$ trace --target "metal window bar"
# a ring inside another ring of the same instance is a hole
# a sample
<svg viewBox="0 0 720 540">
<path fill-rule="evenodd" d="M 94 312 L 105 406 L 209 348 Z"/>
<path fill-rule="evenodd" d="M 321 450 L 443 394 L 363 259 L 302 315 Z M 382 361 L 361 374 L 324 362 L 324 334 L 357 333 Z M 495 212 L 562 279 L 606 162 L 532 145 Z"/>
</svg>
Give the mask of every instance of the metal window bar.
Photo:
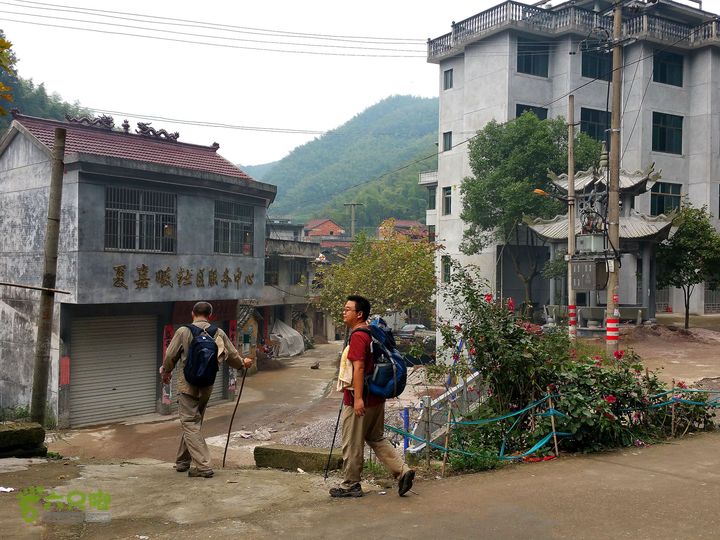
<svg viewBox="0 0 720 540">
<path fill-rule="evenodd" d="M 254 225 L 254 212 L 253 207 L 229 201 L 215 201 L 214 238 L 214 253 L 245 255 L 253 256 Z"/>
<path fill-rule="evenodd" d="M 705 284 L 704 305 L 704 312 L 707 314 L 716 313 L 720 313 L 720 289 L 712 290 L 709 288 L 707 283 Z"/>
<path fill-rule="evenodd" d="M 105 232 L 105 249 L 110 250 L 140 251 L 153 252 L 174 253 L 176 244 L 176 195 L 169 193 L 155 192 L 123 187 L 107 186 L 106 191 Z"/>
</svg>

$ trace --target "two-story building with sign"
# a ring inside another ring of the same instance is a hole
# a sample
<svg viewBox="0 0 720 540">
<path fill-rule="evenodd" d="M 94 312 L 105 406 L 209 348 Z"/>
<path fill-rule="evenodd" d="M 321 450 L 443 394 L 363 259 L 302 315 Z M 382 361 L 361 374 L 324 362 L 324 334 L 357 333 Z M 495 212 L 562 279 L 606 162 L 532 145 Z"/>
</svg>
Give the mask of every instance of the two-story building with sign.
<svg viewBox="0 0 720 540">
<path fill-rule="evenodd" d="M 276 195 L 276 187 L 256 181 L 217 153 L 219 145 L 205 146 L 177 142 L 177 136 L 141 123 L 133 130 L 126 121 L 118 129 L 110 117 L 60 122 L 15 114 L 12 124 L 0 143 L 0 281 L 36 286 L 41 284 L 54 128 L 63 127 L 67 131 L 57 278 L 57 288 L 70 294 L 56 294 L 48 403 L 61 426 L 76 426 L 113 421 L 130 416 L 156 412 L 173 399 L 171 390 L 163 389 L 157 373 L 165 347 L 179 325 L 189 323 L 192 304 L 200 299 L 210 301 L 215 308 L 214 321 L 234 339 L 238 324 L 244 325 L 251 306 L 260 298 L 264 275 L 266 210 Z M 0 408 L 30 404 L 39 292 L 4 285 L 0 290 Z M 220 372 L 213 399 L 228 397 L 229 372 Z"/>
</svg>

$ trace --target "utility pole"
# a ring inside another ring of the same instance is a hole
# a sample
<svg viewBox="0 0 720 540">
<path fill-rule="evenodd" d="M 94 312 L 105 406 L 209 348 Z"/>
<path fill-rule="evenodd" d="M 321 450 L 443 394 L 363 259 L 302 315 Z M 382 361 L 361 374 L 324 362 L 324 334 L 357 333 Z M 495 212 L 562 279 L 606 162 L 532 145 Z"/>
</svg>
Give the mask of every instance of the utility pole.
<svg viewBox="0 0 720 540">
<path fill-rule="evenodd" d="M 31 405 L 31 420 L 44 426 L 46 413 L 48 376 L 50 364 L 50 355 L 56 279 L 63 176 L 64 172 L 64 158 L 66 130 L 62 128 L 56 128 L 54 132 L 54 139 L 50 187 L 44 251 L 44 260 L 42 286 L 33 376 L 33 383 Z"/>
<path fill-rule="evenodd" d="M 351 207 L 351 238 L 355 238 L 356 218 L 356 214 L 355 210 L 356 206 L 364 206 L 363 203 L 358 203 L 352 202 L 354 203 L 344 203 L 344 206 L 348 207 L 347 206 Z"/>
<path fill-rule="evenodd" d="M 608 260 L 608 275 L 606 309 L 606 350 L 609 355 L 619 348 L 619 263 L 620 249 L 619 226 L 619 180 L 620 158 L 620 127 L 622 68 L 622 5 L 620 0 L 615 0 L 614 5 L 613 30 L 612 81 L 612 100 L 608 195 L 607 220 L 608 226 L 607 237 L 612 256 Z"/>
<path fill-rule="evenodd" d="M 576 339 L 577 325 L 577 317 L 576 294 L 573 284 L 573 272 L 572 259 L 575 254 L 576 249 L 575 224 L 576 220 L 575 215 L 575 178 L 574 143 L 575 126 L 574 119 L 574 95 L 569 95 L 568 110 L 568 179 L 567 194 L 568 216 L 568 239 L 567 272 L 568 300 L 568 323 L 569 337 L 572 342 Z"/>
</svg>

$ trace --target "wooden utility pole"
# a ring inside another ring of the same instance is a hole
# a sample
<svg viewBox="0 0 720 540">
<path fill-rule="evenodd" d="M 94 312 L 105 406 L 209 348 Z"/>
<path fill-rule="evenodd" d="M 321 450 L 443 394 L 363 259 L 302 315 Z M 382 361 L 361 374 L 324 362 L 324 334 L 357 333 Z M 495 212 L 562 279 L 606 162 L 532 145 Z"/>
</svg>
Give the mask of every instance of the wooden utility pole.
<svg viewBox="0 0 720 540">
<path fill-rule="evenodd" d="M 606 311 L 606 349 L 609 355 L 618 349 L 619 343 L 619 265 L 620 249 L 619 226 L 619 185 L 620 151 L 621 94 L 622 78 L 622 5 L 620 1 L 616 0 L 614 4 L 613 32 L 612 79 L 612 100 L 608 195 L 607 220 L 608 228 L 607 232 L 608 248 L 611 254 L 608 260 L 608 273 Z"/>
<path fill-rule="evenodd" d="M 574 142 L 575 127 L 574 126 L 574 95 L 569 95 L 568 110 L 568 181 L 567 194 L 568 216 L 568 245 L 567 276 L 568 298 L 568 321 L 569 337 L 572 342 L 576 339 L 577 323 L 576 293 L 573 284 L 573 274 L 572 259 L 575 254 L 576 249 L 575 224 L 576 220 L 575 215 L 575 177 Z"/>
<path fill-rule="evenodd" d="M 44 250 L 44 259 L 43 274 L 35 355 L 31 408 L 31 420 L 44 426 L 47 406 L 47 390 L 49 369 L 56 279 L 62 194 L 62 186 L 64 170 L 64 158 L 66 130 L 62 128 L 55 128 L 54 139 L 50 188 Z"/>
<path fill-rule="evenodd" d="M 352 202 L 354 203 L 344 203 L 344 206 L 348 206 L 351 207 L 351 238 L 355 238 L 356 221 L 356 217 L 355 208 L 358 206 L 364 206 L 363 203 L 358 203 Z"/>
</svg>

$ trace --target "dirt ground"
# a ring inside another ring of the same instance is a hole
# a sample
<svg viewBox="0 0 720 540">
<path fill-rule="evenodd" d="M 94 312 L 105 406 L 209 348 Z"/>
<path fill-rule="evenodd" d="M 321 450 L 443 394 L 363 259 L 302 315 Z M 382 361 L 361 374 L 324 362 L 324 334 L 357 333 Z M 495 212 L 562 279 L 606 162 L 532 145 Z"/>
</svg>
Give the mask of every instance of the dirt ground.
<svg viewBox="0 0 720 540">
<path fill-rule="evenodd" d="M 621 337 L 621 348 L 631 348 L 639 354 L 648 368 L 658 371 L 661 378 L 669 383 L 681 380 L 689 384 L 701 383 L 704 388 L 720 389 L 720 316 L 691 317 L 689 330 L 684 330 L 682 315 L 663 315 L 658 317 L 658 325 L 627 329 Z"/>
</svg>

